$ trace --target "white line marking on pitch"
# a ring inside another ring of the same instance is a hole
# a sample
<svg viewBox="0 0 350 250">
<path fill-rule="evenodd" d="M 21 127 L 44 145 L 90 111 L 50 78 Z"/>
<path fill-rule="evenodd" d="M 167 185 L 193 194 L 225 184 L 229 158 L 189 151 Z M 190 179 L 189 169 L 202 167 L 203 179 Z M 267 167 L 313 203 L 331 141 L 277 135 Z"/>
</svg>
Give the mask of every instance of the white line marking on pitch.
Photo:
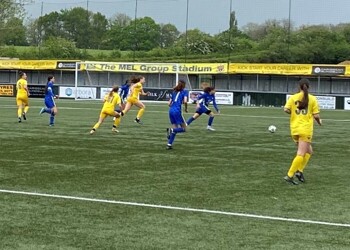
<svg viewBox="0 0 350 250">
<path fill-rule="evenodd" d="M 122 205 L 143 207 L 164 209 L 173 210 L 186 211 L 199 213 L 203 213 L 223 215 L 252 218 L 270 220 L 290 222 L 312 224 L 316 224 L 321 225 L 341 227 L 349 227 L 350 229 L 350 224 L 340 223 L 336 223 L 320 221 L 308 220 L 299 219 L 268 216 L 250 214 L 242 213 L 229 212 L 213 210 L 204 209 L 200 209 L 181 207 L 161 205 L 150 204 L 133 202 L 120 201 L 101 199 L 88 198 L 71 196 L 40 193 L 19 191 L 9 190 L 4 190 L 0 189 L 0 193 L 16 194 L 23 195 L 45 197 L 73 200 L 85 201 L 101 203 L 105 203 Z"/>
<path fill-rule="evenodd" d="M 229 117 L 234 117 L 253 118 L 273 119 L 282 119 L 286 120 L 290 118 L 287 116 L 283 117 L 273 116 L 251 115 L 247 115 L 227 114 L 220 114 L 220 116 Z M 66 107 L 62 106 L 64 107 L 59 107 L 60 110 L 100 110 L 100 108 L 92 108 L 72 107 Z M 324 118 L 321 120 L 325 121 L 340 122 L 350 122 L 350 120 L 348 119 L 330 119 Z M 162 113 L 166 114 L 169 112 L 167 111 L 159 111 L 149 110 L 146 112 L 151 113 Z M 3 105 L 0 109 L 13 108 L 17 108 L 13 105 Z M 33 108 L 40 108 L 43 106 L 30 106 Z M 132 112 L 136 112 L 136 110 L 131 110 Z"/>
</svg>

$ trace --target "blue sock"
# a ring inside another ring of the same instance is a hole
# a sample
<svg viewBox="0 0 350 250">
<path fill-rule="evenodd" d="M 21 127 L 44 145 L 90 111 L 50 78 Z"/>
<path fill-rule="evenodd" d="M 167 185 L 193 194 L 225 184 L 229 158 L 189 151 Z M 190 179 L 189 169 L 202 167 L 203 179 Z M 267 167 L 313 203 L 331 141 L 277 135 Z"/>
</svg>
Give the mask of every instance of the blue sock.
<svg viewBox="0 0 350 250">
<path fill-rule="evenodd" d="M 188 119 L 187 124 L 188 125 L 190 125 L 195 119 L 192 117 Z"/>
<path fill-rule="evenodd" d="M 168 141 L 168 144 L 172 145 L 175 139 L 176 133 L 171 133 L 170 137 Z"/>
<path fill-rule="evenodd" d="M 213 122 L 214 118 L 215 117 L 209 117 L 208 124 L 208 126 L 211 126 Z"/>
<path fill-rule="evenodd" d="M 181 133 L 185 132 L 185 129 L 183 128 L 174 128 L 173 131 L 175 133 Z"/>
<path fill-rule="evenodd" d="M 48 113 L 51 114 L 51 109 L 49 108 L 45 108 L 44 111 L 44 113 Z"/>
<path fill-rule="evenodd" d="M 54 122 L 55 116 L 52 114 L 51 113 L 50 120 L 50 124 L 54 124 Z"/>
</svg>

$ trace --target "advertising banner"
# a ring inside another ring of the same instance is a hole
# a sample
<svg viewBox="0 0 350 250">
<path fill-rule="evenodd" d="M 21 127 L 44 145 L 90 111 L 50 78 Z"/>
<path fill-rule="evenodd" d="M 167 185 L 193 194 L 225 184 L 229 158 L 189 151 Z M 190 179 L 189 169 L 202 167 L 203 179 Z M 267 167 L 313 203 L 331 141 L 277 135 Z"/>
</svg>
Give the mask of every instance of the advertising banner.
<svg viewBox="0 0 350 250">
<path fill-rule="evenodd" d="M 226 105 L 233 105 L 233 96 L 234 96 L 232 92 L 216 92 L 215 95 L 216 102 L 217 104 Z M 189 103 L 195 103 L 197 100 L 197 96 L 203 92 L 201 91 L 189 91 Z"/>
<path fill-rule="evenodd" d="M 28 85 L 28 89 L 30 94 L 30 97 L 44 97 L 45 95 L 45 90 L 46 86 L 44 85 Z"/>
<path fill-rule="evenodd" d="M 345 66 L 330 66 L 324 65 L 326 66 L 313 66 L 312 69 L 312 74 L 317 75 L 335 76 L 340 75 L 345 75 L 346 70 Z"/>
<path fill-rule="evenodd" d="M 332 96 L 315 96 L 318 102 L 320 109 L 336 109 L 336 97 Z M 291 96 L 292 95 L 286 95 L 286 100 L 288 100 Z"/>
<path fill-rule="evenodd" d="M 76 66 L 76 61 L 57 61 L 56 66 L 57 69 L 68 70 L 75 70 Z M 78 69 L 80 69 L 80 64 L 78 64 Z"/>
<path fill-rule="evenodd" d="M 14 96 L 14 85 L 0 85 L 0 96 Z"/>
<path fill-rule="evenodd" d="M 76 87 L 78 88 L 72 87 L 64 87 L 60 86 L 59 89 L 59 96 L 62 98 L 76 98 L 87 99 L 96 99 L 96 88 L 94 87 Z"/>
<path fill-rule="evenodd" d="M 147 73 L 169 73 L 173 74 L 177 72 L 181 74 L 227 74 L 227 70 L 228 66 L 227 63 L 220 63 L 222 64 L 214 63 L 207 63 L 185 64 L 161 64 L 157 63 L 153 64 L 145 64 L 139 63 L 135 64 L 127 63 L 98 62 L 97 62 L 85 62 L 81 68 L 82 70 L 99 71 L 124 72 Z"/>
<path fill-rule="evenodd" d="M 267 64 L 247 63 L 233 63 L 235 64 L 230 64 L 228 72 L 231 74 L 266 74 L 287 75 L 311 75 L 312 71 L 312 65 L 310 64 Z"/>
<path fill-rule="evenodd" d="M 344 109 L 346 110 L 350 110 L 350 97 L 345 97 L 344 100 Z"/>
<path fill-rule="evenodd" d="M 19 69 L 26 70 L 41 70 L 56 69 L 56 65 L 57 61 L 55 60 L 0 60 L 0 69 L 5 69 L 9 70 L 12 69 L 16 69 L 21 70 Z"/>
</svg>

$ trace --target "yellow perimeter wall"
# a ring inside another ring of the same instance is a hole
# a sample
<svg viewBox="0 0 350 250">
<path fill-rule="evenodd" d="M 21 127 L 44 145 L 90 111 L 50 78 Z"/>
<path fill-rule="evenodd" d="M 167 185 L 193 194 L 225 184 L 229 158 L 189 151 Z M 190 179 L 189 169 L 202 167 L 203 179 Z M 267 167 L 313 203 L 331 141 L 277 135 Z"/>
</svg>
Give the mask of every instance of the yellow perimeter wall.
<svg viewBox="0 0 350 250">
<path fill-rule="evenodd" d="M 323 65 L 301 64 L 267 64 L 245 63 L 182 63 L 176 64 L 148 63 L 132 63 L 94 62 L 86 61 L 81 64 L 79 70 L 118 72 L 152 73 L 174 73 L 178 72 L 184 74 L 205 74 L 209 75 L 216 74 L 261 74 L 284 75 L 313 75 L 346 76 L 350 76 L 350 66 L 338 65 Z M 75 70 L 75 61 L 46 60 L 0 60 L 0 70 Z"/>
</svg>

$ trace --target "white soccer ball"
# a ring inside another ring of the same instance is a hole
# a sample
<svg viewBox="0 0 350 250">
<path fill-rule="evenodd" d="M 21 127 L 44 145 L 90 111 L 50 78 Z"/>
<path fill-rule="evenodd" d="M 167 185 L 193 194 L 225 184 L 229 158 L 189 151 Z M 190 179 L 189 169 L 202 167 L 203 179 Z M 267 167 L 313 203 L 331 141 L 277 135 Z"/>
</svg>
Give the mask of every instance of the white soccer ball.
<svg viewBox="0 0 350 250">
<path fill-rule="evenodd" d="M 272 125 L 271 124 L 268 128 L 268 131 L 272 133 L 275 133 L 277 129 L 276 126 Z"/>
</svg>

